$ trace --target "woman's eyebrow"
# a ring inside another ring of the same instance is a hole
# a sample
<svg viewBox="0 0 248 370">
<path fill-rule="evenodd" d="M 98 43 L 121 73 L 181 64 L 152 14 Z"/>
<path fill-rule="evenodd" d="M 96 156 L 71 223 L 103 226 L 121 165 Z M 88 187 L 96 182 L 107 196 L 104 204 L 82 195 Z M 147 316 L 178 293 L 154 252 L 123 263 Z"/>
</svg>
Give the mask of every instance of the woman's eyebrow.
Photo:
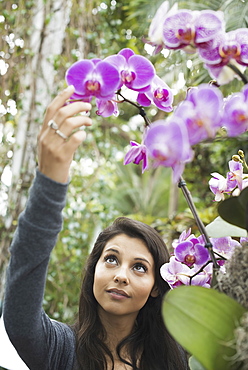
<svg viewBox="0 0 248 370">
<path fill-rule="evenodd" d="M 138 260 L 146 262 L 147 262 L 150 266 L 151 264 L 147 259 L 139 257 L 135 258 L 134 259 L 134 260 Z"/>
<path fill-rule="evenodd" d="M 114 252 L 118 254 L 120 254 L 118 250 L 113 248 L 109 248 L 105 250 L 105 252 L 110 251 Z"/>
<path fill-rule="evenodd" d="M 136 261 L 142 261 L 147 262 L 151 267 L 151 263 L 146 259 L 141 257 L 137 257 L 133 259 Z M 119 250 L 115 249 L 110 247 L 111 248 L 108 248 L 104 251 L 106 252 L 110 251 L 114 252 L 118 254 L 120 254 Z"/>
</svg>

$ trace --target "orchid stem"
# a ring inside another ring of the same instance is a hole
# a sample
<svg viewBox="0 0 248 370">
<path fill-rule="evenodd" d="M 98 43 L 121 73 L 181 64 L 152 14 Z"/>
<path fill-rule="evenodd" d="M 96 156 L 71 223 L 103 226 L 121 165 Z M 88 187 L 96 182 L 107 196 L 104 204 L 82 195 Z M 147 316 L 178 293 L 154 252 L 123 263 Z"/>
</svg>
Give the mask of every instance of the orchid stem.
<svg viewBox="0 0 248 370">
<path fill-rule="evenodd" d="M 215 268 L 219 268 L 219 265 L 218 265 L 213 251 L 212 244 L 207 233 L 204 225 L 198 215 L 196 208 L 192 199 L 191 194 L 188 189 L 187 186 L 186 182 L 184 181 L 182 177 L 179 180 L 178 185 L 181 189 L 190 209 L 193 215 L 197 225 L 200 232 L 204 237 L 205 241 L 205 246 L 208 250 L 212 261 Z"/>
<path fill-rule="evenodd" d="M 145 122 L 145 125 L 146 127 L 150 125 L 151 122 L 147 116 L 145 111 L 143 107 L 126 98 L 122 95 L 120 91 L 118 91 L 117 94 L 118 95 L 123 99 L 123 101 L 127 102 L 132 105 L 136 107 L 139 111 L 139 113 L 143 118 Z"/>
<path fill-rule="evenodd" d="M 248 83 L 248 79 L 236 66 L 232 64 L 228 64 L 227 66 L 235 72 L 241 79 L 244 84 L 247 84 Z"/>
</svg>

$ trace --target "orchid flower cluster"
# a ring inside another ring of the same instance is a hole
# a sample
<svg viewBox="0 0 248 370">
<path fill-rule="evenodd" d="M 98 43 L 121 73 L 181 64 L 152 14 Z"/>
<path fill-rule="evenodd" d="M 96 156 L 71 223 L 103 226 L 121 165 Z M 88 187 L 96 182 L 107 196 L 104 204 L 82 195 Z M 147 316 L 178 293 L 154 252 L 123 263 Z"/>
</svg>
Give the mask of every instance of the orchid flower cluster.
<svg viewBox="0 0 248 370">
<path fill-rule="evenodd" d="M 247 164 L 245 160 L 245 156 L 243 151 L 239 150 L 237 155 L 233 155 L 232 160 L 229 161 L 229 170 L 227 173 L 226 177 L 216 172 L 212 173 L 212 177 L 209 182 L 209 186 L 211 191 L 215 194 L 215 201 L 220 201 L 225 199 L 225 194 L 236 196 L 245 188 L 248 186 L 248 174 L 244 173 L 244 166 L 248 170 Z"/>
<path fill-rule="evenodd" d="M 205 245 L 204 237 L 202 235 L 198 237 L 191 233 L 191 228 L 188 231 L 184 231 L 180 236 L 178 240 L 175 240 L 172 244 L 174 251 L 173 255 L 170 257 L 170 261 L 161 266 L 160 272 L 162 277 L 169 285 L 172 289 L 182 285 L 197 285 L 210 288 L 213 274 L 213 264 L 209 254 L 209 252 Z M 215 256 L 221 272 L 225 274 L 225 264 L 226 260 L 230 259 L 236 247 L 241 247 L 243 243 L 247 242 L 248 238 L 240 238 L 240 243 L 230 237 L 222 237 L 220 238 L 210 238 Z"/>
<path fill-rule="evenodd" d="M 143 106 L 149 106 L 152 102 L 160 109 L 170 113 L 172 110 L 173 95 L 171 90 L 165 82 L 157 76 L 154 66 L 147 58 L 135 54 L 133 50 L 126 48 L 121 50 L 118 54 L 109 56 L 103 60 L 99 59 L 81 60 L 73 64 L 66 72 L 66 80 L 68 84 L 74 85 L 75 91 L 70 100 L 81 100 L 91 102 L 92 98 L 96 97 L 97 114 L 104 117 L 108 117 L 112 115 L 118 116 L 118 96 L 121 96 L 121 88 L 126 88 L 137 92 L 137 103 Z"/>
<path fill-rule="evenodd" d="M 115 55 L 111 55 L 104 59 L 81 60 L 73 64 L 66 72 L 66 80 L 68 84 L 74 85 L 75 91 L 71 97 L 71 101 L 80 100 L 91 102 L 93 97 L 96 99 L 97 114 L 106 117 L 113 115 L 118 116 L 118 103 L 125 101 L 135 105 L 145 120 L 143 139 L 141 143 L 130 141 L 131 147 L 124 157 L 124 164 L 134 163 L 138 164 L 142 161 L 142 172 L 148 169 L 151 161 L 154 166 L 172 167 L 175 183 L 179 180 L 186 163 L 192 161 L 194 153 L 191 147 L 208 138 L 213 139 L 221 128 L 226 130 L 227 136 L 237 136 L 245 132 L 248 128 L 248 84 L 240 91 L 224 99 L 219 89 L 213 85 L 205 84 L 189 89 L 186 97 L 173 112 L 165 120 L 160 120 L 150 124 L 142 107 L 147 107 L 153 104 L 162 110 L 168 113 L 172 112 L 173 96 L 172 91 L 166 83 L 158 76 L 152 63 L 145 57 L 135 54 L 133 50 L 125 48 Z M 206 66 L 214 76 L 223 72 L 225 67 L 238 63 L 245 68 L 248 64 L 248 29 L 240 29 L 228 33 L 224 31 L 224 21 L 222 13 L 209 10 L 200 11 L 178 10 L 174 7 L 168 11 L 168 4 L 166 0 L 159 9 L 152 22 L 149 31 L 150 42 L 157 45 L 157 50 L 166 47 L 172 49 L 197 49 L 206 62 Z M 137 92 L 136 102 L 132 102 L 123 96 L 123 90 L 129 90 Z"/>
<path fill-rule="evenodd" d="M 169 2 L 165 1 L 159 8 L 152 21 L 149 30 L 149 36 L 150 42 L 155 48 L 156 54 L 164 48 L 176 50 L 181 49 L 191 53 L 197 51 L 209 73 L 212 78 L 216 79 L 219 84 L 227 83 L 235 77 L 234 72 L 226 66 L 229 64 L 234 68 L 238 66 L 243 70 L 248 66 L 248 28 L 242 28 L 227 32 L 225 30 L 225 22 L 223 13 L 220 11 L 204 10 L 200 11 L 193 11 L 185 9 L 178 10 L 177 3 L 169 10 Z"/>
<path fill-rule="evenodd" d="M 192 161 L 194 153 L 191 147 L 209 138 L 213 139 L 220 129 L 225 129 L 227 136 L 237 136 L 248 130 L 248 85 L 245 85 L 241 92 L 232 94 L 229 98 L 224 100 L 220 91 L 217 87 L 207 84 L 203 84 L 189 90 L 185 100 L 181 102 L 173 113 L 165 120 L 158 120 L 149 125 L 144 132 L 142 144 L 131 142 L 131 147 L 124 159 L 124 165 L 132 162 L 137 164 L 143 161 L 142 170 L 146 170 L 149 166 L 149 159 L 153 161 L 153 165 L 158 166 L 171 167 L 174 172 L 174 181 L 177 182 L 183 172 L 186 163 Z"/>
</svg>

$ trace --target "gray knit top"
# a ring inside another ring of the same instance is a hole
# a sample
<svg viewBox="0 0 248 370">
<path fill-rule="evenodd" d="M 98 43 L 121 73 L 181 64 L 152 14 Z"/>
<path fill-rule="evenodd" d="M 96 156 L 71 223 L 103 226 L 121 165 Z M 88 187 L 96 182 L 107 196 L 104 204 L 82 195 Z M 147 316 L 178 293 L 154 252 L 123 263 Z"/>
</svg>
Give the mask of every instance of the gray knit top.
<svg viewBox="0 0 248 370">
<path fill-rule="evenodd" d="M 76 368 L 75 359 L 75 335 L 70 327 L 62 323 L 49 319 L 42 308 L 47 269 L 50 254 L 56 243 L 57 236 L 62 227 L 62 210 L 65 205 L 66 195 L 68 184 L 61 184 L 51 180 L 37 170 L 36 176 L 30 191 L 25 210 L 20 215 L 17 228 L 10 248 L 11 256 L 7 274 L 7 280 L 4 307 L 4 322 L 9 338 L 20 356 L 31 370 L 71 370 Z"/>
</svg>

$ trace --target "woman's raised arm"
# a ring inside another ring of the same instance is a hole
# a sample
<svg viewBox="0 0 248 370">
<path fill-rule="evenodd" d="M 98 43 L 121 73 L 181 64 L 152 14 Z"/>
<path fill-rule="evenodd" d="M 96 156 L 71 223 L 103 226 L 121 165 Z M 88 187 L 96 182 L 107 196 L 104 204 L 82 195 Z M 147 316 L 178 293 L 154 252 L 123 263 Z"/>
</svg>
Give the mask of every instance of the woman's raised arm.
<svg viewBox="0 0 248 370">
<path fill-rule="evenodd" d="M 91 104 L 83 102 L 76 102 L 66 105 L 66 102 L 70 97 L 74 91 L 74 86 L 69 86 L 56 97 L 48 107 L 45 116 L 42 128 L 38 138 L 38 148 L 39 168 L 40 172 L 55 181 L 63 183 L 67 183 L 68 177 L 69 169 L 74 153 L 80 144 L 84 141 L 86 134 L 84 130 L 78 130 L 82 126 L 90 126 L 92 122 L 90 118 L 84 115 L 80 115 L 80 113 L 90 111 L 91 109 Z"/>
</svg>

